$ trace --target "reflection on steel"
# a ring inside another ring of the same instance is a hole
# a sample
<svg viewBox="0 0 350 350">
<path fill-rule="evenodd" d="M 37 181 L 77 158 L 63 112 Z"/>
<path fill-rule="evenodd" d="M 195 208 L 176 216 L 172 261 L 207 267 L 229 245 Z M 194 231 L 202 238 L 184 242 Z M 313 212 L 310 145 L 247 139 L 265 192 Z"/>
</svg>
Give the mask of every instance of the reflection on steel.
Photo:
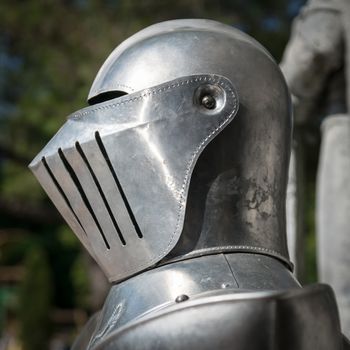
<svg viewBox="0 0 350 350">
<path fill-rule="evenodd" d="M 186 349 L 205 350 L 219 349 L 226 350 L 238 349 L 261 350 L 272 350 L 276 349 L 291 350 L 311 350 L 315 349 L 328 350 L 350 349 L 342 345 L 337 314 L 333 312 L 336 307 L 333 293 L 330 287 L 323 285 L 316 285 L 295 291 L 271 292 L 255 292 L 234 294 L 226 291 L 212 295 L 202 296 L 198 299 L 190 300 L 173 305 L 138 319 L 106 337 L 93 348 L 97 350 L 106 350 L 163 349 L 182 350 Z"/>
<path fill-rule="evenodd" d="M 100 265 L 111 281 L 122 280 L 159 262 L 191 256 L 224 252 L 244 251 L 274 256 L 290 266 L 285 237 L 285 188 L 291 128 L 289 95 L 283 78 L 273 59 L 258 43 L 239 31 L 216 22 L 204 20 L 181 20 L 162 23 L 145 29 L 122 43 L 110 56 L 100 70 L 90 91 L 89 99 L 94 102 L 121 92 L 129 94 L 88 107 L 72 115 L 64 126 L 32 163 L 31 168 L 71 227 Z M 50 174 L 40 161 L 44 157 L 50 169 Z"/>
<path fill-rule="evenodd" d="M 86 244 L 111 281 L 125 278 L 150 266 L 162 259 L 176 244 L 182 230 L 185 211 L 185 204 L 192 170 L 202 150 L 236 115 L 238 107 L 237 95 L 232 84 L 224 77 L 212 75 L 194 75 L 189 77 L 183 77 L 162 85 L 84 109 L 72 115 L 64 126 L 31 164 L 34 173 L 42 184 L 48 188 L 48 194 L 74 230 L 78 227 L 78 235 Z M 212 85 L 217 91 L 217 107 L 209 111 L 196 103 L 196 95 L 199 88 Z"/>
<path fill-rule="evenodd" d="M 112 286 L 98 320 L 94 335 L 91 340 L 90 347 L 92 348 L 105 337 L 136 319 L 160 311 L 177 302 L 177 298 L 186 295 L 190 301 L 210 293 L 220 293 L 225 290 L 231 293 L 240 293 L 250 291 L 283 290 L 299 288 L 300 286 L 293 276 L 291 272 L 286 269 L 284 265 L 274 258 L 262 255 L 240 253 L 226 254 L 212 255 L 177 262 L 153 269 L 142 274 L 129 279 L 119 284 Z M 119 312 L 115 311 L 117 306 Z"/>
</svg>

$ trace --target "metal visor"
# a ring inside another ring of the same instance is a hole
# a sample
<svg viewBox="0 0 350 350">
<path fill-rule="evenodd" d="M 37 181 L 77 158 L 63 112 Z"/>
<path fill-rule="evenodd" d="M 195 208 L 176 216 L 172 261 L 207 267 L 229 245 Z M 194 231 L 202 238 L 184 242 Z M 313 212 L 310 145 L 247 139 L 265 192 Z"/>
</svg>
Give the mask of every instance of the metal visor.
<svg viewBox="0 0 350 350">
<path fill-rule="evenodd" d="M 231 82 L 222 76 L 210 75 L 195 75 L 181 78 L 138 92 L 83 109 L 71 115 L 61 129 L 31 163 L 30 167 L 42 186 L 76 235 L 105 272 L 110 281 L 120 280 L 143 270 L 161 260 L 177 243 L 182 231 L 188 190 L 191 175 L 197 159 L 204 148 L 236 115 L 238 107 L 237 94 Z"/>
</svg>

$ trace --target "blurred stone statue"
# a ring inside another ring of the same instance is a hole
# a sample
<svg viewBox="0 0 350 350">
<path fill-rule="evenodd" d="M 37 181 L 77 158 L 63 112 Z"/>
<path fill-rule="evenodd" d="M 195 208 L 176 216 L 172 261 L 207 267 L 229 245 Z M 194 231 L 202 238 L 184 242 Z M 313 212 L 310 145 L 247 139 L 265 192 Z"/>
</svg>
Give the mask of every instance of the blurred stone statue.
<svg viewBox="0 0 350 350">
<path fill-rule="evenodd" d="M 310 0 L 302 10 L 293 25 L 291 38 L 285 51 L 281 66 L 293 96 L 294 111 L 297 135 L 299 126 L 322 117 L 322 141 L 317 176 L 316 215 L 318 272 L 320 281 L 330 284 L 334 288 L 339 306 L 343 330 L 346 335 L 350 336 L 350 227 L 348 223 L 348 216 L 350 212 L 350 121 L 349 117 L 350 95 L 350 56 L 348 51 L 350 47 L 350 0 Z M 302 235 L 300 228 L 301 203 L 299 183 L 303 181 L 299 177 L 301 164 L 300 149 L 296 145 L 292 159 L 290 173 L 289 196 L 287 204 L 288 237 L 297 271 L 301 272 L 303 263 L 299 254 L 303 251 Z"/>
</svg>

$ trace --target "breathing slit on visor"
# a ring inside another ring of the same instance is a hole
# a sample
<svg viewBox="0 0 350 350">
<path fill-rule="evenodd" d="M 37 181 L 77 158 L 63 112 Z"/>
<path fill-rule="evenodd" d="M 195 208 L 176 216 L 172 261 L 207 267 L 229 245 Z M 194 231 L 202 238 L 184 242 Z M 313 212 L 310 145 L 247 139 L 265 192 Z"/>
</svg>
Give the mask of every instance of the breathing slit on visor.
<svg viewBox="0 0 350 350">
<path fill-rule="evenodd" d="M 143 238 L 143 235 L 140 229 L 132 210 L 121 185 L 109 157 L 102 140 L 98 131 L 96 131 L 95 134 L 95 138 L 101 152 L 109 168 L 118 189 L 124 202 L 126 208 L 135 230 L 139 238 Z"/>
<path fill-rule="evenodd" d="M 42 162 L 46 170 L 52 181 L 55 185 L 58 190 L 62 196 L 64 200 L 74 216 L 81 228 L 85 234 L 86 236 L 86 232 L 80 221 L 73 208 L 68 198 L 64 192 L 62 188 L 54 175 L 46 161 L 45 157 L 42 157 Z"/>
<path fill-rule="evenodd" d="M 58 149 L 58 154 L 64 168 L 68 173 L 80 196 L 83 203 L 94 221 L 107 249 L 110 249 L 110 244 L 105 234 L 99 221 L 101 218 L 95 213 L 86 193 L 81 181 L 67 158 L 61 148 Z M 93 169 L 89 160 L 80 143 L 76 141 L 75 146 L 76 151 L 79 155 L 86 166 L 86 170 L 90 173 L 92 179 L 100 195 L 104 205 L 113 224 L 121 244 L 125 247 L 126 241 L 118 224 L 117 219 L 111 207 L 113 203 L 109 203 L 100 182 L 101 181 Z M 138 224 L 118 178 L 103 142 L 98 131 L 95 131 L 95 139 L 98 146 L 115 183 L 116 188 L 119 192 L 125 208 L 129 216 L 131 224 L 137 237 L 142 239 L 143 235 Z M 55 170 L 50 167 L 45 157 L 42 157 L 41 161 L 48 175 L 73 215 L 79 225 L 86 236 L 87 234 L 82 223 L 77 215 L 73 206 L 60 183 L 59 179 L 55 176 Z"/>
<path fill-rule="evenodd" d="M 77 188 L 86 207 L 90 213 L 103 239 L 107 249 L 110 249 L 110 246 L 98 221 L 89 201 L 77 176 L 65 156 L 60 147 L 58 151 L 59 156 L 65 167 L 70 176 Z"/>
<path fill-rule="evenodd" d="M 117 232 L 122 245 L 126 245 L 126 243 L 124 238 L 118 225 L 114 216 L 107 200 L 99 182 L 88 160 L 85 155 L 83 150 L 78 142 L 77 141 L 75 145 L 78 152 L 82 158 L 86 165 L 92 177 L 101 196 L 105 206 L 109 214 L 115 228 Z"/>
</svg>

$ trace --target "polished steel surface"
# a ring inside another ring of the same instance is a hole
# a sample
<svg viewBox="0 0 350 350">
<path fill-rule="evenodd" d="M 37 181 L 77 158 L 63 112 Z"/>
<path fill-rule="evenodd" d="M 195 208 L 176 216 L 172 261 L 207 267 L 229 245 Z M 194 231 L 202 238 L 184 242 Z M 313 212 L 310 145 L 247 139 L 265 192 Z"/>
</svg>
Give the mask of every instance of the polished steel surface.
<svg viewBox="0 0 350 350">
<path fill-rule="evenodd" d="M 211 293 L 212 295 L 219 294 L 224 290 L 230 293 L 238 293 L 254 291 L 270 291 L 294 289 L 300 286 L 291 273 L 282 263 L 275 259 L 267 256 L 254 254 L 236 253 L 228 254 L 209 255 L 177 262 L 153 269 L 131 278 L 112 287 L 101 311 L 95 320 L 94 330 L 88 325 L 84 333 L 85 337 L 81 335 L 74 348 L 75 350 L 86 349 L 93 349 L 102 340 L 106 338 L 109 334 L 135 320 L 148 314 L 158 312 L 182 300 L 191 300 Z M 87 342 L 89 338 L 89 347 L 83 348 Z"/>
<path fill-rule="evenodd" d="M 86 108 L 71 115 L 67 122 L 31 164 L 31 168 L 59 210 L 105 272 L 111 281 L 120 280 L 147 268 L 162 259 L 176 244 L 182 230 L 190 177 L 197 159 L 204 148 L 236 115 L 238 107 L 237 93 L 230 81 L 223 77 L 214 75 L 199 75 L 180 78 L 144 91 Z M 208 108 L 201 102 L 206 95 L 215 98 L 215 106 Z"/>
<path fill-rule="evenodd" d="M 151 349 L 174 350 L 194 349 L 207 350 L 217 349 L 228 350 L 323 350 L 343 350 L 348 348 L 341 334 L 339 321 L 334 294 L 329 286 L 323 285 L 314 285 L 302 289 L 279 292 L 267 292 L 243 293 L 235 294 L 226 292 L 219 294 L 186 301 L 172 306 L 141 318 L 113 332 L 94 348 L 94 350 L 147 350 Z"/>
<path fill-rule="evenodd" d="M 114 91 L 119 91 L 130 93 L 154 86 L 185 75 L 209 73 L 226 75 L 229 73 L 233 74 L 240 68 L 249 65 L 252 72 L 246 71 L 240 73 L 244 74 L 258 72 L 259 68 L 251 65 L 251 61 L 243 62 L 247 59 L 251 59 L 250 55 L 257 55 L 260 59 L 264 57 L 272 62 L 274 61 L 267 50 L 251 37 L 232 27 L 215 21 L 203 19 L 183 19 L 161 22 L 143 29 L 121 43 L 110 55 L 100 69 L 89 92 L 89 100 L 103 93 Z"/>
<path fill-rule="evenodd" d="M 91 89 L 90 100 L 96 104 L 72 115 L 60 131 L 31 164 L 31 168 L 75 233 L 104 270 L 110 281 L 120 281 L 156 264 L 196 256 L 236 251 L 266 254 L 278 258 L 290 267 L 285 234 L 285 195 L 290 146 L 291 122 L 289 93 L 279 68 L 264 48 L 250 37 L 231 27 L 209 20 L 180 20 L 157 24 L 134 35 L 119 46 L 110 56 L 99 72 Z M 105 99 L 122 92 L 131 94 L 100 103 Z"/>
<path fill-rule="evenodd" d="M 103 93 L 117 91 L 127 93 L 140 90 L 185 75 L 206 73 L 224 75 L 235 85 L 240 101 L 240 109 L 234 121 L 206 147 L 194 167 L 187 201 L 184 227 L 178 243 L 165 260 L 191 255 L 198 255 L 234 251 L 258 252 L 277 257 L 290 266 L 285 237 L 285 193 L 291 134 L 291 115 L 289 95 L 284 79 L 278 67 L 266 50 L 252 38 L 229 26 L 209 20 L 176 20 L 156 24 L 134 35 L 117 47 L 101 68 L 90 91 L 89 99 L 103 98 Z"/>
</svg>

